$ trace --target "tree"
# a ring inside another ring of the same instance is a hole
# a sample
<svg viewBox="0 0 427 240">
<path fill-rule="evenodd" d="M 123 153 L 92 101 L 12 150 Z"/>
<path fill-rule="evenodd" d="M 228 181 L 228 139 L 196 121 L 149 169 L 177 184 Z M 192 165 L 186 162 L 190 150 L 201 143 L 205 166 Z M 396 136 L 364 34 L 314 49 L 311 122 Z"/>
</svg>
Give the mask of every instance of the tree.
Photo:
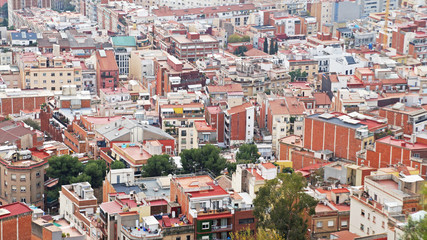
<svg viewBox="0 0 427 240">
<path fill-rule="evenodd" d="M 48 160 L 49 166 L 46 170 L 46 175 L 51 178 L 59 178 L 58 186 L 69 184 L 72 177 L 78 176 L 82 172 L 84 167 L 77 157 L 72 157 L 69 155 L 63 155 L 61 156 L 53 156 Z"/>
<path fill-rule="evenodd" d="M 114 161 L 110 166 L 111 169 L 121 169 L 125 168 L 125 164 L 121 161 Z"/>
<path fill-rule="evenodd" d="M 268 53 L 268 40 L 265 36 L 264 41 L 264 49 L 263 49 L 265 53 L 269 54 Z"/>
<path fill-rule="evenodd" d="M 423 216 L 425 217 L 422 219 L 417 219 L 419 220 L 409 218 L 404 228 L 404 234 L 403 239 L 406 240 L 410 240 L 427 239 L 427 216 Z"/>
<path fill-rule="evenodd" d="M 239 150 L 236 155 L 236 158 L 237 162 L 244 160 L 248 160 L 253 163 L 254 163 L 259 159 L 260 155 L 258 152 L 258 149 L 256 145 L 254 144 L 242 144 L 239 148 Z"/>
<path fill-rule="evenodd" d="M 245 35 L 246 36 L 241 36 L 237 34 L 233 34 L 231 35 L 230 35 L 228 39 L 228 43 L 246 42 L 250 42 L 250 37 Z"/>
<path fill-rule="evenodd" d="M 234 52 L 235 55 L 239 56 L 244 55 L 245 52 L 248 51 L 246 46 L 239 46 Z"/>
<path fill-rule="evenodd" d="M 317 201 L 303 191 L 307 184 L 302 175 L 298 173 L 286 174 L 280 173 L 277 178 L 267 181 L 265 185 L 259 189 L 259 191 L 254 201 L 254 214 L 258 221 L 258 226 L 263 228 L 275 230 L 286 239 L 304 240 L 308 227 L 307 220 L 303 218 L 305 213 L 314 214 Z"/>
<path fill-rule="evenodd" d="M 155 155 L 151 157 L 147 160 L 147 164 L 142 167 L 142 174 L 144 177 L 165 176 L 169 174 L 172 174 L 176 168 L 176 166 L 172 159 L 169 155 L 165 154 L 161 155 Z"/>
<path fill-rule="evenodd" d="M 272 230 L 260 228 L 257 229 L 256 236 L 247 228 L 246 230 L 238 232 L 231 233 L 231 239 L 234 240 L 255 240 L 259 239 L 268 240 L 286 240 L 280 236 L 275 230 Z"/>
<path fill-rule="evenodd" d="M 74 183 L 87 182 L 91 183 L 92 179 L 91 176 L 86 175 L 88 174 L 83 173 L 79 175 L 71 178 L 70 183 Z"/>
<path fill-rule="evenodd" d="M 308 75 L 308 73 L 304 71 L 305 72 L 301 72 L 301 69 L 296 69 L 296 70 L 289 72 L 289 74 L 291 77 L 291 82 L 293 82 L 302 78 L 306 78 Z"/>
<path fill-rule="evenodd" d="M 198 171 L 209 170 L 216 175 L 220 175 L 221 171 L 225 169 L 227 162 L 224 158 L 220 156 L 220 149 L 213 145 L 208 144 L 198 149 L 187 149 L 182 151 L 180 155 L 181 157 L 181 162 L 185 173 L 193 173 Z"/>
<path fill-rule="evenodd" d="M 91 182 L 90 183 L 93 188 L 97 188 L 102 186 L 102 183 L 105 178 L 106 174 L 106 165 L 105 161 L 101 160 L 91 160 L 85 165 L 84 170 L 82 175 L 87 175 L 91 179 L 87 182 Z M 87 177 L 84 178 L 87 179 Z M 81 177 L 82 178 L 85 176 Z"/>
<path fill-rule="evenodd" d="M 40 124 L 37 122 L 29 118 L 24 120 L 23 121 L 23 122 L 33 128 L 33 129 L 40 130 Z"/>
<path fill-rule="evenodd" d="M 274 40 L 272 37 L 270 40 L 270 53 L 271 55 L 275 54 L 274 49 L 275 51 Z"/>
</svg>

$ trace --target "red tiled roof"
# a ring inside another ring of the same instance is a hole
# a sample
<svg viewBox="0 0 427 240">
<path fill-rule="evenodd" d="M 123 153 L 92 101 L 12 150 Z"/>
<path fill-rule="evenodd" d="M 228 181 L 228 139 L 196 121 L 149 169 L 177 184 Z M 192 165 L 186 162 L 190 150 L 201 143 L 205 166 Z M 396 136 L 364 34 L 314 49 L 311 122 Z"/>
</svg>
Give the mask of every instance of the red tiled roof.
<svg viewBox="0 0 427 240">
<path fill-rule="evenodd" d="M 397 146 L 404 148 L 407 148 L 411 150 L 423 149 L 427 149 L 427 145 L 422 143 L 409 143 L 404 140 L 400 139 L 395 139 L 391 136 L 386 136 L 386 137 L 376 140 L 376 142 L 378 142 L 392 145 Z"/>
<path fill-rule="evenodd" d="M 331 191 L 335 193 L 347 193 L 351 192 L 347 189 L 345 188 L 342 188 L 338 189 L 332 189 Z"/>
<path fill-rule="evenodd" d="M 105 57 L 101 57 L 98 50 L 96 53 L 97 61 L 99 64 L 101 71 L 104 70 L 114 70 L 118 71 L 118 66 L 116 61 L 115 58 L 114 52 L 111 50 L 105 50 L 106 55 Z"/>
<path fill-rule="evenodd" d="M 354 240 L 356 238 L 360 237 L 359 235 L 352 233 L 348 231 L 339 231 L 341 232 L 337 232 L 330 234 L 336 237 L 338 237 L 333 239 L 346 240 Z"/>
<path fill-rule="evenodd" d="M 27 205 L 20 202 L 16 202 L 11 204 L 0 206 L 0 209 L 4 209 L 10 212 L 8 214 L 0 215 L 0 219 L 3 219 L 8 217 L 15 216 L 26 213 L 32 213 L 32 211 Z"/>
<path fill-rule="evenodd" d="M 100 206 L 100 207 L 103 211 L 108 213 L 111 214 L 118 213 L 122 212 L 122 206 L 118 203 L 116 201 L 113 201 L 109 202 L 103 202 Z"/>
<path fill-rule="evenodd" d="M 259 56 L 266 56 L 270 55 L 260 50 L 253 48 L 249 50 L 244 53 L 245 56 L 250 56 L 254 57 Z"/>
<path fill-rule="evenodd" d="M 320 93 L 313 93 L 314 99 L 315 97 L 316 105 L 329 105 L 331 104 L 331 100 L 330 99 L 326 93 L 322 93 L 318 92 Z"/>
<path fill-rule="evenodd" d="M 263 166 L 267 169 L 272 169 L 277 167 L 272 163 L 268 162 L 269 163 L 262 163 L 262 167 Z"/>
<path fill-rule="evenodd" d="M 221 214 L 216 214 L 206 215 L 198 216 L 197 219 L 200 220 L 218 219 L 225 218 L 231 218 L 232 216 L 232 214 L 230 213 L 225 213 Z"/>
<path fill-rule="evenodd" d="M 193 198 L 209 196 L 223 195 L 227 195 L 228 193 L 223 188 L 218 185 L 215 185 L 211 182 L 206 184 L 209 185 L 213 188 L 209 190 L 198 191 L 196 192 L 191 192 L 191 197 Z"/>
<path fill-rule="evenodd" d="M 232 115 L 233 114 L 243 112 L 247 110 L 245 109 L 253 106 L 250 102 L 246 102 L 248 103 L 241 104 L 243 105 L 235 106 L 227 110 L 228 114 Z"/>
<path fill-rule="evenodd" d="M 243 88 L 242 88 L 241 84 L 236 83 L 234 84 L 228 84 L 221 86 L 208 86 L 208 92 L 211 93 L 215 93 L 220 92 L 218 93 L 227 92 L 243 92 Z"/>
</svg>

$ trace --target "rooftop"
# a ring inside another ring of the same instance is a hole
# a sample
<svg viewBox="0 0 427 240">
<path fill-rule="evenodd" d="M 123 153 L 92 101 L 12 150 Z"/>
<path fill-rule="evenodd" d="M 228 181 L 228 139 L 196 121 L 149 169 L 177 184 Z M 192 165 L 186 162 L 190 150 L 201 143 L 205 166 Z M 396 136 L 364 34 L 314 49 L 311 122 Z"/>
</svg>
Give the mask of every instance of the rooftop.
<svg viewBox="0 0 427 240">
<path fill-rule="evenodd" d="M 14 203 L 1 206 L 0 207 L 0 220 L 6 218 L 15 216 L 27 213 L 32 213 L 33 211 L 25 204 L 20 202 L 16 202 Z"/>
<path fill-rule="evenodd" d="M 123 47 L 136 47 L 136 41 L 135 37 L 131 36 L 115 36 L 117 37 L 112 37 L 111 39 L 114 47 L 122 46 Z"/>
</svg>

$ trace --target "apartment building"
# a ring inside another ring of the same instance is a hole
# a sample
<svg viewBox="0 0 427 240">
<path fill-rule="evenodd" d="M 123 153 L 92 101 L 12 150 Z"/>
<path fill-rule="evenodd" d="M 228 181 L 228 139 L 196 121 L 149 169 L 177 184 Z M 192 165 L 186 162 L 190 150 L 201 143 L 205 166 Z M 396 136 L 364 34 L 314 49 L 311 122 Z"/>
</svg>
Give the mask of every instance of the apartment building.
<svg viewBox="0 0 427 240">
<path fill-rule="evenodd" d="M 334 10 L 333 12 L 334 3 L 330 1 L 319 1 L 321 2 L 317 2 L 310 4 L 310 8 L 309 11 L 311 16 L 315 17 L 317 22 L 318 22 L 318 28 L 316 32 L 318 31 L 322 31 L 323 26 L 326 25 L 331 24 L 334 16 Z"/>
<path fill-rule="evenodd" d="M 212 128 L 216 129 L 217 143 L 221 145 L 225 144 L 224 143 L 224 129 L 225 125 L 224 121 L 224 111 L 218 106 L 209 106 L 211 107 L 206 107 L 205 112 L 206 120 L 207 124 L 211 126 Z"/>
<path fill-rule="evenodd" d="M 70 223 L 73 223 L 74 226 L 80 234 L 95 238 L 98 236 L 93 234 L 94 226 L 93 228 L 91 217 L 96 213 L 97 209 L 97 200 L 94 194 L 93 190 L 88 182 L 81 182 L 79 183 L 75 183 L 68 185 L 61 185 L 61 191 L 59 191 L 59 203 L 60 201 L 59 213 L 64 219 Z"/>
<path fill-rule="evenodd" d="M 416 212 L 419 208 L 419 202 L 420 196 L 418 193 L 423 181 L 421 177 L 416 175 L 397 177 L 388 173 L 387 175 L 381 175 L 367 176 L 365 182 L 364 188 L 365 192 L 355 196 L 351 196 L 350 213 L 350 232 L 357 234 L 360 236 L 365 236 L 383 233 L 393 234 L 395 226 L 406 219 L 402 218 L 403 214 Z"/>
<path fill-rule="evenodd" d="M 44 190 L 44 180 L 45 168 L 47 168 L 49 154 L 44 152 L 25 150 L 18 151 L 13 150 L 3 154 L 0 160 L 0 179 L 1 183 L 0 192 L 1 190 L 0 201 L 4 204 L 19 202 L 28 203 L 43 208 L 45 200 L 43 196 Z"/>
<path fill-rule="evenodd" d="M 186 59 L 190 61 L 194 61 L 200 58 L 203 58 L 208 56 L 219 52 L 219 42 L 214 38 L 210 35 L 193 32 L 188 32 L 187 35 L 175 35 L 171 36 L 171 53 L 179 59 Z"/>
<path fill-rule="evenodd" d="M 278 150 L 279 146 L 279 139 L 293 134 L 301 136 L 304 130 L 304 122 L 303 124 L 306 109 L 304 104 L 293 97 L 285 97 L 284 99 L 280 99 L 269 101 L 268 107 L 266 111 L 267 113 L 267 126 L 266 126 L 272 137 L 272 141 L 273 151 Z"/>
<path fill-rule="evenodd" d="M 232 146 L 236 144 L 249 143 L 253 141 L 254 133 L 255 110 L 255 106 L 251 105 L 253 104 L 249 102 L 238 106 L 235 106 L 224 111 L 224 116 L 225 130 L 224 134 L 225 138 L 225 146 Z"/>
<path fill-rule="evenodd" d="M 196 239 L 227 239 L 233 230 L 233 211 L 229 209 L 227 204 L 230 199 L 230 194 L 226 191 L 215 181 L 210 177 L 206 175 L 201 176 L 187 177 L 175 177 L 171 179 L 170 200 L 179 203 L 181 206 L 182 213 L 186 215 L 190 223 L 194 224 L 194 233 Z"/>
<path fill-rule="evenodd" d="M 0 206 L 0 225 L 2 226 L 2 230 L 0 236 L 3 239 L 24 240 L 28 240 L 33 239 L 31 235 L 31 230 L 32 226 L 31 222 L 33 211 L 24 203 L 18 202 Z"/>
<path fill-rule="evenodd" d="M 304 127 L 304 133 L 303 144 L 304 148 L 316 151 L 322 151 L 327 150 L 332 151 L 335 157 L 356 161 L 358 153 L 363 153 L 366 149 L 373 146 L 374 142 L 374 131 L 386 124 L 382 121 L 373 119 L 361 120 L 356 117 L 352 117 L 344 114 L 336 113 L 313 114 L 305 118 Z"/>
<path fill-rule="evenodd" d="M 244 192 L 250 195 L 250 197 L 254 199 L 259 190 L 259 188 L 265 185 L 266 181 L 276 178 L 277 174 L 277 168 L 274 164 L 270 163 L 264 163 L 260 164 L 241 164 L 237 165 L 236 170 L 232 176 L 232 185 L 233 189 L 236 193 L 240 193 Z"/>
<path fill-rule="evenodd" d="M 8 16 L 10 16 L 9 23 L 8 21 L 9 26 L 16 26 L 15 21 L 14 23 L 13 12 L 16 10 L 20 10 L 26 8 L 38 7 L 45 8 L 50 8 L 51 6 L 51 1 L 47 0 L 38 1 L 36 0 L 29 0 L 31 1 L 23 0 L 7 0 L 8 6 Z"/>
<path fill-rule="evenodd" d="M 68 54 L 61 54 L 59 51 L 59 46 L 56 46 L 53 54 L 46 54 L 38 55 L 34 53 L 24 53 L 18 57 L 18 61 L 21 74 L 21 89 L 45 89 L 54 91 L 61 90 L 63 85 L 76 85 L 78 89 L 82 89 L 82 68 L 79 60 Z"/>
<path fill-rule="evenodd" d="M 200 121 L 205 119 L 204 109 L 204 105 L 200 103 L 191 103 L 189 104 L 168 104 L 160 105 L 159 115 L 162 128 L 165 132 L 170 134 L 176 138 L 178 153 L 185 149 L 189 149 L 196 148 L 198 143 L 196 130 L 194 127 L 194 121 Z"/>
<path fill-rule="evenodd" d="M 199 90 L 206 85 L 206 79 L 198 69 L 192 64 L 187 60 L 180 60 L 175 57 L 171 55 L 168 55 L 167 58 L 158 58 L 155 60 L 155 64 L 154 68 L 156 73 L 155 88 L 156 89 L 155 94 L 163 96 L 170 92 L 175 92 L 179 90 Z"/>
<path fill-rule="evenodd" d="M 129 72 L 129 65 L 130 65 L 129 61 L 131 53 L 132 50 L 136 50 L 137 46 L 136 42 L 136 38 L 132 36 L 117 36 L 111 38 L 112 46 L 114 50 L 115 57 L 119 70 L 119 75 L 123 75 L 128 76 Z"/>
<path fill-rule="evenodd" d="M 110 88 L 112 89 L 118 87 L 119 79 L 119 69 L 115 57 L 113 50 L 98 50 L 96 53 L 96 68 L 97 86 L 98 95 L 100 89 L 105 88 Z"/>
<path fill-rule="evenodd" d="M 381 168 L 397 164 L 404 164 L 404 165 L 420 169 L 420 176 L 427 176 L 427 166 L 422 160 L 427 157 L 426 154 L 427 144 L 421 140 L 420 142 L 414 141 L 410 141 L 403 139 L 397 139 L 392 136 L 386 136 L 386 137 L 376 140 L 375 144 L 375 148 L 367 150 L 365 162 L 366 165 L 376 168 Z"/>
<path fill-rule="evenodd" d="M 397 103 L 393 105 L 380 108 L 379 112 L 379 116 L 387 119 L 389 124 L 398 127 L 402 129 L 404 134 L 410 135 L 416 133 L 425 129 L 427 121 L 427 111 L 420 107 L 408 107 L 403 103 Z"/>
<path fill-rule="evenodd" d="M 386 7 L 387 1 L 388 0 L 379 0 L 381 1 L 373 0 L 363 0 L 359 3 L 362 7 L 362 17 L 367 17 L 372 13 L 384 12 Z M 390 0 L 389 7 L 390 10 L 394 10 L 398 8 L 399 5 L 397 0 Z"/>
<path fill-rule="evenodd" d="M 155 81 L 156 79 L 156 75 L 155 62 L 157 58 L 166 57 L 167 53 L 160 50 L 137 50 L 130 53 L 129 66 L 129 77 L 133 79 L 141 81 L 148 91 L 152 96 L 156 94 L 156 85 Z"/>
</svg>

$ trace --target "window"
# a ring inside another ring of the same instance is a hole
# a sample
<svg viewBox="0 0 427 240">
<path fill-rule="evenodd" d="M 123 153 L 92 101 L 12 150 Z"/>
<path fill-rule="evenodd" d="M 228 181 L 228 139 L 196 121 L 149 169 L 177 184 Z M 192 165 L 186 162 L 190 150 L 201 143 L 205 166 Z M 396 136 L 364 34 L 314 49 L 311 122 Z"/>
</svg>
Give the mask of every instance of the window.
<svg viewBox="0 0 427 240">
<path fill-rule="evenodd" d="M 370 220 L 370 213 L 368 213 L 367 219 Z"/>
<path fill-rule="evenodd" d="M 382 228 L 385 228 L 385 223 L 386 222 L 382 221 Z"/>
<path fill-rule="evenodd" d="M 374 194 L 374 200 L 377 201 L 377 194 Z"/>
<path fill-rule="evenodd" d="M 12 201 L 13 203 L 16 202 L 16 197 L 12 197 Z"/>
<path fill-rule="evenodd" d="M 34 77 L 38 77 L 36 76 L 39 74 L 35 73 L 33 75 Z"/>
<path fill-rule="evenodd" d="M 37 188 L 40 188 L 41 186 L 41 182 L 38 182 L 36 185 Z"/>
<path fill-rule="evenodd" d="M 46 73 L 43 73 L 43 76 L 46 76 Z"/>
<path fill-rule="evenodd" d="M 71 76 L 71 73 L 67 73 L 67 76 Z"/>
<path fill-rule="evenodd" d="M 43 80 L 44 85 L 46 83 L 48 82 L 45 80 Z"/>
<path fill-rule="evenodd" d="M 16 174 L 12 174 L 11 176 L 11 180 L 16 180 Z"/>
<path fill-rule="evenodd" d="M 22 197 L 21 200 L 21 202 L 26 203 L 26 198 Z"/>
<path fill-rule="evenodd" d="M 40 171 L 39 171 L 37 172 L 36 173 L 36 177 L 40 177 Z"/>
<path fill-rule="evenodd" d="M 360 230 L 363 231 L 364 231 L 364 225 L 362 224 L 360 224 Z"/>
<path fill-rule="evenodd" d="M 347 227 L 348 225 L 348 221 L 344 220 L 346 221 L 341 221 L 341 227 Z"/>
<path fill-rule="evenodd" d="M 55 73 L 51 73 L 51 76 L 54 77 L 55 75 Z"/>
<path fill-rule="evenodd" d="M 254 218 L 248 218 L 244 219 L 239 219 L 239 224 L 247 224 L 254 223 Z"/>
<path fill-rule="evenodd" d="M 377 217 L 373 216 L 373 223 L 376 223 L 376 218 Z"/>
<path fill-rule="evenodd" d="M 181 237 L 176 237 L 176 240 L 181 240 Z"/>
<path fill-rule="evenodd" d="M 7 173 L 7 169 L 4 170 L 4 175 L 6 175 L 7 177 L 8 171 Z"/>
<path fill-rule="evenodd" d="M 59 73 L 59 76 L 63 76 L 63 73 Z"/>
<path fill-rule="evenodd" d="M 316 228 L 320 228 L 323 227 L 323 223 L 319 221 L 320 222 L 317 222 L 316 226 L 318 227 Z"/>
<path fill-rule="evenodd" d="M 328 227 L 333 227 L 334 226 L 334 222 L 331 220 L 329 221 L 328 222 Z"/>
<path fill-rule="evenodd" d="M 51 90 L 55 90 L 55 87 L 51 87 Z"/>
<path fill-rule="evenodd" d="M 208 230 L 210 226 L 210 223 L 208 222 L 203 222 L 202 225 L 202 230 Z"/>
<path fill-rule="evenodd" d="M 361 213 L 361 214 L 364 218 L 365 215 L 365 212 L 362 208 Z"/>
<path fill-rule="evenodd" d="M 26 187 L 25 186 L 21 186 L 20 191 L 22 192 L 26 192 Z"/>
<path fill-rule="evenodd" d="M 67 83 L 71 83 L 71 82 L 70 78 L 68 81 L 67 79 Z"/>
<path fill-rule="evenodd" d="M 12 185 L 12 191 L 15 192 L 16 192 L 16 188 L 17 189 L 15 185 Z"/>
<path fill-rule="evenodd" d="M 189 235 L 187 235 L 186 238 L 186 240 L 191 240 L 191 236 Z"/>
<path fill-rule="evenodd" d="M 21 175 L 20 178 L 21 181 L 26 181 L 26 175 Z"/>
</svg>

